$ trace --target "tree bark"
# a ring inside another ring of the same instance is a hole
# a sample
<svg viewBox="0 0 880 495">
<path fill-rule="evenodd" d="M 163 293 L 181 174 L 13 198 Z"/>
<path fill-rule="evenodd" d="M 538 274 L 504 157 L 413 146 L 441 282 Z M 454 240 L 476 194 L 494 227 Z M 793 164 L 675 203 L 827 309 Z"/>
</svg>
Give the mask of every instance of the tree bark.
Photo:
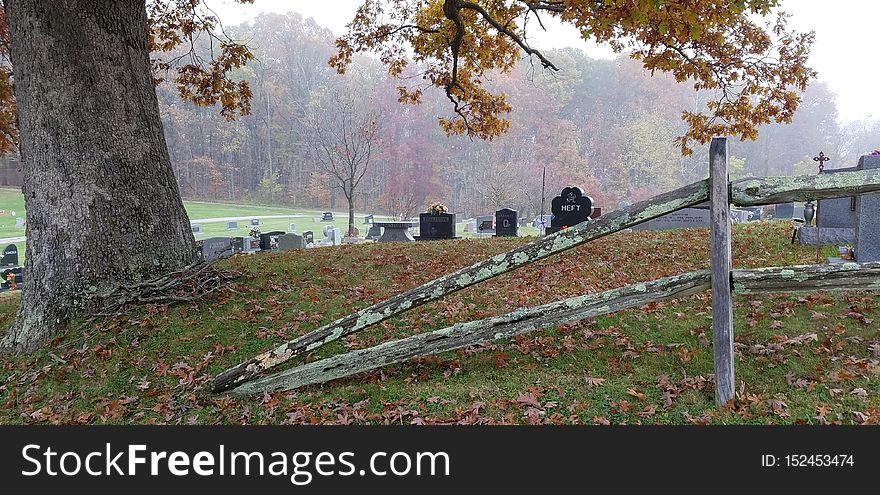
<svg viewBox="0 0 880 495">
<path fill-rule="evenodd" d="M 147 20 L 144 1 L 97 0 L 73 2 L 47 2 L 40 0 L 6 0 L 19 123 L 27 223 L 25 283 L 16 322 L 0 344 L 0 348 L 14 352 L 29 352 L 53 337 L 60 326 L 92 309 L 82 292 L 145 280 L 185 266 L 193 260 L 194 241 L 173 173 L 160 120 L 147 47 Z"/>
</svg>

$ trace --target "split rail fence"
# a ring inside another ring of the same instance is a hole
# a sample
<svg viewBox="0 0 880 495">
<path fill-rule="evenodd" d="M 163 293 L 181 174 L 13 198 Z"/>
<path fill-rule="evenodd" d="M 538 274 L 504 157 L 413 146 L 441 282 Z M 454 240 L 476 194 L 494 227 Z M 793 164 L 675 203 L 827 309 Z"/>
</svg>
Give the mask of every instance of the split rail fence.
<svg viewBox="0 0 880 495">
<path fill-rule="evenodd" d="M 808 176 L 755 178 L 729 182 L 727 138 L 714 138 L 710 145 L 709 178 L 635 204 L 553 234 L 442 277 L 361 310 L 276 347 L 221 373 L 211 382 L 211 391 L 250 394 L 288 390 L 350 376 L 421 356 L 435 354 L 526 333 L 658 301 L 683 297 L 712 289 L 712 325 L 717 405 L 724 405 L 734 398 L 733 294 L 799 292 L 821 290 L 880 290 L 880 263 L 847 263 L 836 265 L 814 265 L 733 270 L 731 263 L 731 237 L 730 206 L 755 206 L 852 196 L 880 192 L 880 169 Z M 711 269 L 679 275 L 575 297 L 498 316 L 455 325 L 312 362 L 263 377 L 264 372 L 320 346 L 457 291 L 585 243 L 707 200 L 711 201 Z"/>
</svg>

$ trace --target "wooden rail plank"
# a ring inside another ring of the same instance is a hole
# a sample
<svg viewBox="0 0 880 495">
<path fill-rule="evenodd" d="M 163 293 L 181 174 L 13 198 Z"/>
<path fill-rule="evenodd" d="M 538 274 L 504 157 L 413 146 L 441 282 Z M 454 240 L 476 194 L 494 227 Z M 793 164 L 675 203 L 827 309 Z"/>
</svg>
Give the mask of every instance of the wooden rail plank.
<svg viewBox="0 0 880 495">
<path fill-rule="evenodd" d="M 709 162 L 711 187 L 710 191 L 711 211 L 711 244 L 712 300 L 712 326 L 716 395 L 716 405 L 724 405 L 733 399 L 735 390 L 734 379 L 733 318 L 731 269 L 732 271 L 732 240 L 730 214 L 728 158 L 727 138 L 713 138 L 710 145 Z"/>
<path fill-rule="evenodd" d="M 639 284 L 635 284 L 600 293 L 579 296 L 531 308 L 525 308 L 503 315 L 459 324 L 439 330 L 420 334 L 327 358 L 246 383 L 231 391 L 235 396 L 289 390 L 342 378 L 422 356 L 431 355 L 497 340 L 640 306 L 652 302 L 686 297 L 709 289 L 711 277 L 709 269 Z M 814 265 L 733 270 L 734 286 L 737 294 L 768 293 L 793 293 L 818 290 L 847 290 L 880 289 L 880 262 L 862 264 Z"/>
<path fill-rule="evenodd" d="M 370 348 L 353 351 L 310 363 L 251 381 L 229 391 L 237 396 L 294 389 L 377 369 L 388 365 L 407 361 L 415 357 L 436 354 L 485 342 L 502 339 L 565 323 L 602 315 L 667 299 L 679 298 L 705 291 L 709 288 L 710 275 L 708 269 L 640 284 L 635 284 L 600 293 L 579 296 L 536 307 L 522 309 L 500 316 L 473 321 L 381 344 Z"/>
<path fill-rule="evenodd" d="M 868 193 L 880 192 L 880 169 L 803 176 L 781 177 L 751 178 L 742 179 L 732 182 L 730 188 L 730 202 L 737 206 L 757 206 L 791 202 L 801 202 L 813 200 L 862 195 Z"/>
</svg>

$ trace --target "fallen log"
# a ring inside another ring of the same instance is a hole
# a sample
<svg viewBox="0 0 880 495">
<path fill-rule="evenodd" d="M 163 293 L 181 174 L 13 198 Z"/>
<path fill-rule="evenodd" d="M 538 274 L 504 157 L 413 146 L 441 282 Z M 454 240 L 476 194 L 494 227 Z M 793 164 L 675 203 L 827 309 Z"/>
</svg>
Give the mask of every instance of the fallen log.
<svg viewBox="0 0 880 495">
<path fill-rule="evenodd" d="M 525 308 L 503 315 L 455 325 L 442 329 L 384 343 L 370 348 L 353 351 L 303 365 L 246 383 L 230 391 L 233 395 L 248 395 L 289 390 L 342 378 L 423 356 L 431 355 L 510 337 L 664 300 L 681 298 L 708 290 L 711 284 L 711 274 L 707 269 L 645 283 L 635 284 L 599 293 L 579 296 L 531 308 Z M 733 270 L 734 291 L 739 294 L 766 293 L 792 293 L 820 290 L 857 290 L 880 289 L 880 263 L 848 263 L 836 265 L 814 265 Z"/>
</svg>

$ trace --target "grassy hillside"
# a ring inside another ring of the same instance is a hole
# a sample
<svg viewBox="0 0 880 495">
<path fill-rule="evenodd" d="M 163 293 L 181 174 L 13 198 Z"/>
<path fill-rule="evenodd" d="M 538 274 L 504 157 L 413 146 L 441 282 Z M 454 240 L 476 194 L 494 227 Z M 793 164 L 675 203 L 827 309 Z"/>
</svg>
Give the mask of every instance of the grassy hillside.
<svg viewBox="0 0 880 495">
<path fill-rule="evenodd" d="M 877 293 L 857 293 L 735 297 L 737 403 L 731 410 L 715 410 L 709 294 L 652 305 L 476 348 L 423 359 L 296 392 L 244 399 L 206 395 L 199 388 L 215 374 L 261 350 L 423 282 L 521 244 L 528 239 L 463 239 L 452 241 L 406 244 L 374 244 L 231 258 L 223 266 L 243 273 L 234 289 L 196 304 L 140 309 L 122 317 L 77 325 L 36 356 L 9 358 L 0 369 L 0 423 L 600 423 L 842 423 L 877 423 L 880 412 L 880 331 Z M 308 356 L 310 360 L 334 353 L 585 292 L 598 291 L 709 266 L 707 230 L 619 233 L 471 288 L 348 337 Z M 809 263 L 814 260 L 814 250 L 790 245 L 788 226 L 780 222 L 736 226 L 734 245 L 735 266 L 748 267 Z M 13 317 L 17 300 L 0 299 L 0 322 L 5 327 Z"/>
</svg>

